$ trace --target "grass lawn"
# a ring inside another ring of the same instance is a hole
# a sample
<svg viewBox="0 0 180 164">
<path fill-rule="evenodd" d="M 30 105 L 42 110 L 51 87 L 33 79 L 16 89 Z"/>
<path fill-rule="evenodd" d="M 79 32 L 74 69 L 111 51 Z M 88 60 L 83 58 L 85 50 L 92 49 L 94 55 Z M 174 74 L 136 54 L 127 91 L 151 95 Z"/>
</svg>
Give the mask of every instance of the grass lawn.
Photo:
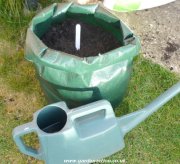
<svg viewBox="0 0 180 164">
<path fill-rule="evenodd" d="M 24 58 L 24 52 L 22 47 L 26 26 L 15 28 L 8 26 L 0 21 L 0 163 L 4 164 L 9 163 L 17 164 L 36 163 L 43 163 L 20 153 L 13 141 L 12 136 L 12 132 L 13 128 L 24 123 L 26 123 L 32 120 L 32 114 L 37 110 L 47 104 L 38 82 L 36 78 L 32 63 L 27 62 Z M 139 126 L 128 134 L 125 138 L 126 147 L 121 151 L 108 158 L 109 159 L 125 159 L 126 163 L 179 163 L 180 149 L 180 129 L 179 122 L 180 114 L 179 110 L 180 104 L 180 96 L 179 94 Z M 133 73 L 126 96 L 123 102 L 115 111 L 117 116 L 123 115 L 137 110 L 143 107 L 150 102 L 167 89 L 180 80 L 180 75 L 174 74 L 144 58 L 141 55 L 135 59 Z M 38 147 L 37 138 L 38 137 L 34 134 L 25 137 L 25 143 L 34 147 Z"/>
</svg>

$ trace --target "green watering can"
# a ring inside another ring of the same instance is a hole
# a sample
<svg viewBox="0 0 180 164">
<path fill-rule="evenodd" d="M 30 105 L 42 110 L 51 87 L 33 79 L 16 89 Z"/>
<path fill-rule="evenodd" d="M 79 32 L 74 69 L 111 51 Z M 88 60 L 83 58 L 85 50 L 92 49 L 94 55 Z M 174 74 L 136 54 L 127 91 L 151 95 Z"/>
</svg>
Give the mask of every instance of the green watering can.
<svg viewBox="0 0 180 164">
<path fill-rule="evenodd" d="M 21 152 L 32 157 L 43 160 L 48 164 L 62 164 L 66 160 L 70 160 L 75 159 L 78 164 L 78 160 L 89 160 L 87 159 L 95 160 L 104 158 L 113 154 L 121 150 L 125 147 L 124 138 L 125 135 L 159 108 L 180 92 L 180 81 L 165 92 L 155 100 L 148 105 L 143 109 L 137 111 L 121 117 L 115 117 L 115 115 L 111 105 L 108 101 L 102 100 L 86 105 L 69 110 L 65 103 L 66 102 L 61 102 L 49 105 L 38 111 L 34 114 L 34 118 L 32 122 L 25 124 L 15 128 L 13 132 L 13 138 Z M 40 149 L 36 150 L 25 145 L 21 137 L 27 134 L 33 132 L 37 133 L 39 139 L 40 145 Z"/>
</svg>

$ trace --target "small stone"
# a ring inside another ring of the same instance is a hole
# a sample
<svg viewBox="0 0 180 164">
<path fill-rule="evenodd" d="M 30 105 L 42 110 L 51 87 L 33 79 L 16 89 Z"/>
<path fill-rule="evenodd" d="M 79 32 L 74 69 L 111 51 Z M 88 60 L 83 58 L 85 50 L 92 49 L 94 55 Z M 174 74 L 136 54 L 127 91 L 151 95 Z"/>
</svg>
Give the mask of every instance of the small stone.
<svg viewBox="0 0 180 164">
<path fill-rule="evenodd" d="M 174 69 L 171 65 L 170 70 L 172 71 Z"/>
<path fill-rule="evenodd" d="M 10 98 L 9 101 L 11 102 L 15 101 L 14 98 Z"/>
</svg>

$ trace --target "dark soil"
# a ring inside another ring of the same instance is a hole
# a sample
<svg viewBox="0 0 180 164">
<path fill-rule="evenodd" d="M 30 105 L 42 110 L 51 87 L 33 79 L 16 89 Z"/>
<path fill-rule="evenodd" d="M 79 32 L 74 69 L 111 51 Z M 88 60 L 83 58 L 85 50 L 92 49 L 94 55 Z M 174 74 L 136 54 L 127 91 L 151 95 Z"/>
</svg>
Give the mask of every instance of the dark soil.
<svg viewBox="0 0 180 164">
<path fill-rule="evenodd" d="M 167 42 L 167 47 L 165 48 L 166 52 L 174 52 L 178 50 L 179 46 L 179 45 L 175 43 Z"/>
<path fill-rule="evenodd" d="M 48 47 L 52 49 L 61 51 L 74 55 L 81 57 L 96 56 L 100 53 L 102 54 L 109 51 L 117 48 L 121 46 L 119 42 L 111 33 L 106 31 L 102 28 L 98 26 L 94 26 L 90 24 L 85 23 L 81 21 L 72 19 L 68 19 L 63 22 L 59 24 L 56 24 L 52 25 L 50 29 L 43 35 L 41 39 Z M 75 47 L 75 28 L 76 24 L 80 24 L 81 26 L 81 46 L 80 50 L 77 51 Z"/>
</svg>

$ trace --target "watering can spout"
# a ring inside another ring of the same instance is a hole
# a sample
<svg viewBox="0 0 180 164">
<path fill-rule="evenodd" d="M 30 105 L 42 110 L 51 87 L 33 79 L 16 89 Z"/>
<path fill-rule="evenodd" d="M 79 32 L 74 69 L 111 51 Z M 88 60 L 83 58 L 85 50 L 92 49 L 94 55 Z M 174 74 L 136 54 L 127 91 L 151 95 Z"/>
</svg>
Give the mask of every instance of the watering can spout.
<svg viewBox="0 0 180 164">
<path fill-rule="evenodd" d="M 178 83 L 174 85 L 153 101 L 145 107 L 142 109 L 124 116 L 118 118 L 118 122 L 124 135 L 130 131 L 138 125 L 152 114 L 155 112 L 166 103 L 175 96 L 180 93 L 180 82 L 178 82 Z"/>
</svg>

